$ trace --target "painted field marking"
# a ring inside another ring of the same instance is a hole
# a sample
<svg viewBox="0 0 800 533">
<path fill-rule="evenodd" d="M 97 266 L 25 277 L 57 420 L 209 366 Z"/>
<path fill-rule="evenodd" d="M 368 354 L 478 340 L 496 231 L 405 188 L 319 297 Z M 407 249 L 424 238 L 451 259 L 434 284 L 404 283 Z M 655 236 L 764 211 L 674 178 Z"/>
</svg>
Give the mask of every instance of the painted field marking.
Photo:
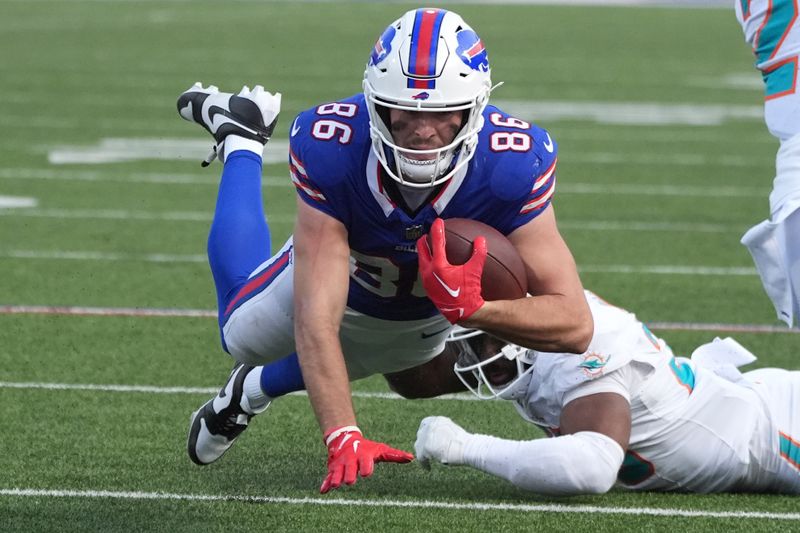
<svg viewBox="0 0 800 533">
<path fill-rule="evenodd" d="M 712 186 L 671 184 L 625 183 L 568 182 L 558 184 L 558 194 L 589 194 L 696 197 L 741 197 L 745 198 L 762 197 L 769 193 L 769 184 L 762 187 L 756 186 Z M 218 172 L 206 174 L 200 173 L 132 173 L 124 176 L 116 175 L 107 172 L 59 170 L 35 168 L 0 168 L 0 179 L 21 180 L 39 179 L 64 181 L 114 183 L 146 184 L 197 185 L 217 186 L 219 182 Z M 583 155 L 573 160 L 577 162 L 606 163 L 612 164 L 625 163 L 624 159 L 615 154 L 596 153 Z M 262 183 L 265 188 L 285 188 L 294 187 L 289 177 L 273 176 L 263 176 Z M 640 157 L 637 161 L 643 164 L 653 164 Z M 759 167 L 774 166 L 774 163 L 768 163 Z"/>
<path fill-rule="evenodd" d="M 0 389 L 44 390 L 67 391 L 88 391 L 122 393 L 173 394 L 193 394 L 216 395 L 219 391 L 219 387 L 191 387 L 136 385 L 102 384 L 70 383 L 26 382 L 14 382 L 0 381 Z M 400 400 L 402 396 L 389 392 L 375 392 L 353 391 L 352 396 L 356 398 Z M 429 399 L 434 400 L 478 401 L 480 399 L 469 393 L 449 394 Z M 292 396 L 307 396 L 306 391 L 296 391 L 288 394 Z"/>
<path fill-rule="evenodd" d="M 8 196 L 0 195 L 0 212 L 5 209 L 12 208 L 29 208 L 36 207 L 38 203 L 37 199 L 32 197 Z"/>
<path fill-rule="evenodd" d="M 48 162 L 54 165 L 79 164 L 106 164 L 144 160 L 157 160 L 180 161 L 203 160 L 209 151 L 208 143 L 201 144 L 194 140 L 176 139 L 104 139 L 97 145 L 88 147 L 78 146 L 62 146 L 48 152 Z M 645 153 L 593 152 L 575 151 L 562 156 L 563 162 L 600 164 L 627 165 L 632 164 L 652 166 L 717 166 L 751 168 L 760 168 L 774 165 L 774 160 L 751 156 L 731 155 L 710 156 L 705 154 L 672 152 L 668 154 Z M 284 163 L 288 160 L 288 143 L 279 141 L 268 144 L 263 157 L 264 165 Z"/>
<path fill-rule="evenodd" d="M 578 267 L 579 272 L 584 273 L 636 274 L 665 275 L 717 276 L 754 276 L 758 274 L 755 267 L 723 267 L 701 266 L 667 265 L 643 265 L 639 266 L 629 265 L 584 265 Z"/>
<path fill-rule="evenodd" d="M 619 102 L 587 101 L 561 101 L 557 100 L 539 101 L 511 100 L 492 100 L 493 104 L 510 114 L 527 120 L 535 117 L 537 122 L 556 121 L 560 120 L 591 121 L 601 124 L 630 125 L 666 125 L 717 126 L 733 120 L 763 121 L 763 105 L 689 104 L 666 104 L 654 102 Z"/>
<path fill-rule="evenodd" d="M 72 219 L 93 219 L 139 221 L 206 222 L 213 220 L 213 213 L 209 211 L 156 211 L 101 209 L 73 209 L 51 208 L 3 209 L 0 202 L 0 217 L 18 217 Z M 582 220 L 566 219 L 559 221 L 559 228 L 566 229 L 597 231 L 616 231 L 720 233 L 728 233 L 743 234 L 750 226 L 743 225 L 673 222 L 595 220 Z M 296 216 L 289 214 L 271 214 L 267 216 L 268 221 L 275 223 L 293 223 Z"/>
<path fill-rule="evenodd" d="M 72 209 L 50 208 L 16 209 L 3 209 L 0 204 L 0 216 L 9 217 L 53 218 L 60 219 L 96 219 L 138 221 L 207 222 L 213 221 L 213 211 L 149 211 L 116 209 Z M 270 222 L 285 223 L 293 223 L 296 217 L 292 214 L 271 214 L 266 217 Z"/>
<path fill-rule="evenodd" d="M 631 515 L 665 516 L 670 517 L 764 519 L 793 521 L 800 520 L 800 513 L 787 513 L 752 511 L 710 511 L 673 508 L 633 507 L 606 507 L 587 505 L 547 504 L 512 504 L 481 502 L 452 502 L 428 500 L 409 500 L 325 498 L 320 497 L 296 498 L 273 496 L 253 496 L 229 494 L 210 494 L 124 491 L 16 488 L 0 488 L 0 495 L 12 497 L 88 498 L 132 500 L 149 500 L 235 502 L 287 505 L 310 505 L 356 507 L 414 508 L 458 510 L 505 511 L 510 512 L 576 514 Z"/>
<path fill-rule="evenodd" d="M 0 258 L 43 260 L 64 260 L 128 262 L 179 263 L 207 263 L 207 256 L 203 254 L 163 254 L 159 253 L 149 254 L 135 254 L 89 251 L 54 251 L 32 250 L 20 250 L 0 250 Z"/>
<path fill-rule="evenodd" d="M 17 168 L 0 168 L 0 179 L 19 180 L 46 180 L 111 183 L 192 185 L 190 186 L 205 185 L 216 187 L 219 183 L 219 172 L 215 170 L 201 170 L 198 163 L 198 173 L 170 173 L 134 172 L 122 175 L 118 175 L 109 172 L 84 170 L 78 171 L 73 170 L 29 167 Z M 266 187 L 293 187 L 292 182 L 287 173 L 287 177 L 271 176 L 262 176 L 262 184 Z"/>
<path fill-rule="evenodd" d="M 104 138 L 94 145 L 66 145 L 56 147 L 48 152 L 48 161 L 53 165 L 76 164 L 103 164 L 147 160 L 203 160 L 209 153 L 213 143 L 210 139 L 180 138 Z M 265 164 L 288 163 L 289 143 L 285 140 L 273 140 L 266 145 L 262 159 Z"/>
<path fill-rule="evenodd" d="M 0 305 L 0 314 L 32 314 L 55 315 L 151 317 L 186 317 L 217 318 L 217 313 L 213 310 L 191 309 L 139 308 L 117 308 L 73 306 L 36 306 L 14 305 Z M 656 330 L 737 332 L 750 333 L 783 333 L 796 334 L 800 333 L 800 329 L 791 329 L 781 325 L 757 324 L 699 323 L 652 321 L 647 321 L 648 328 Z"/>
<path fill-rule="evenodd" d="M 0 251 L 0 258 L 35 260 L 69 260 L 92 261 L 125 262 L 170 263 L 207 263 L 207 256 L 203 254 L 170 254 L 162 253 L 140 254 L 91 251 L 61 251 L 7 249 Z M 581 265 L 578 270 L 583 273 L 630 274 L 659 275 L 737 276 L 756 276 L 758 271 L 753 267 L 732 267 L 669 265 Z"/>
<path fill-rule="evenodd" d="M 767 187 L 703 186 L 681 185 L 677 184 L 673 185 L 610 183 L 612 184 L 592 183 L 565 183 L 556 190 L 560 193 L 575 194 L 587 194 L 596 195 L 601 194 L 649 196 L 703 197 L 701 198 L 730 197 L 760 198 L 767 195 L 769 191 Z"/>
</svg>

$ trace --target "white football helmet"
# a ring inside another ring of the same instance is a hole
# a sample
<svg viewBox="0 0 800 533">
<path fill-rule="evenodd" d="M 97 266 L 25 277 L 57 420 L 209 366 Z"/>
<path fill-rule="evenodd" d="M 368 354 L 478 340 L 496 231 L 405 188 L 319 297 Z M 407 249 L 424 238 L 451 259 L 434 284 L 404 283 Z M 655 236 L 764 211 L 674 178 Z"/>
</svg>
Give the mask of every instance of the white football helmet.
<svg viewBox="0 0 800 533">
<path fill-rule="evenodd" d="M 453 369 L 457 376 L 471 392 L 481 399 L 494 399 L 515 400 L 525 395 L 531 378 L 535 356 L 535 351 L 510 343 L 505 343 L 498 353 L 486 357 L 480 351 L 481 336 L 489 335 L 481 330 L 463 328 L 456 325 L 447 338 L 447 343 L 455 343 L 458 357 Z M 516 375 L 510 375 L 508 380 L 503 383 L 493 384 L 490 378 L 491 373 L 486 367 L 502 359 L 516 362 Z M 477 383 L 472 383 L 468 376 L 473 376 Z"/>
<path fill-rule="evenodd" d="M 458 14 L 437 8 L 422 8 L 407 12 L 385 30 L 376 43 L 365 70 L 363 86 L 369 117 L 372 149 L 390 177 L 404 185 L 417 188 L 431 187 L 447 181 L 474 156 L 479 132 L 483 125 L 483 113 L 492 87 L 487 53 L 480 38 Z M 394 142 L 389 121 L 389 108 L 411 111 L 463 111 L 462 126 L 451 143 L 441 148 L 421 150 L 402 148 Z"/>
</svg>

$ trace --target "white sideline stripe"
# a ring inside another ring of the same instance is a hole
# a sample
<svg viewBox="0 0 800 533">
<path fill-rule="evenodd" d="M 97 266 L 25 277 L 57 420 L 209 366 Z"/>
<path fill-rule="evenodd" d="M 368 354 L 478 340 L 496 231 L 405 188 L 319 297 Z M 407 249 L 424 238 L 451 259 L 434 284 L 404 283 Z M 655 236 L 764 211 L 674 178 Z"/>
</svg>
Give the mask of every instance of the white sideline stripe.
<svg viewBox="0 0 800 533">
<path fill-rule="evenodd" d="M 102 498 L 144 500 L 161 500 L 262 503 L 267 504 L 310 505 L 361 507 L 421 508 L 429 509 L 503 511 L 534 513 L 591 514 L 611 514 L 706 518 L 740 518 L 751 519 L 800 520 L 800 513 L 783 513 L 748 511 L 709 511 L 672 508 L 632 507 L 606 507 L 586 505 L 548 504 L 514 504 L 471 502 L 467 503 L 424 500 L 377 500 L 334 498 L 295 498 L 271 496 L 253 496 L 226 494 L 203 494 L 127 491 L 87 490 L 52 490 L 24 488 L 0 489 L 0 495 L 18 497 L 89 498 Z"/>
<path fill-rule="evenodd" d="M 116 316 L 141 317 L 190 317 L 217 318 L 217 313 L 213 310 L 189 309 L 139 308 L 114 308 L 71 306 L 46 306 L 0 305 L 0 314 L 40 314 L 63 315 Z M 719 331 L 757 333 L 800 333 L 800 329 L 791 329 L 784 326 L 778 326 L 763 324 L 692 323 L 674 322 L 656 322 L 648 321 L 648 325 L 651 329 L 662 330 L 684 330 Z"/>
</svg>

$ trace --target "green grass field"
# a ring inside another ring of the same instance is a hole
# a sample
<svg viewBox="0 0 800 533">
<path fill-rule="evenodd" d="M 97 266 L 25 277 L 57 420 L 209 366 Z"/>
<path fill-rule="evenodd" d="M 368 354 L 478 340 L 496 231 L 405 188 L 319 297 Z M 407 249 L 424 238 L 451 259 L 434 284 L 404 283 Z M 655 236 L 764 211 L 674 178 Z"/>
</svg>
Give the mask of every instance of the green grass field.
<svg viewBox="0 0 800 533">
<path fill-rule="evenodd" d="M 0 132 L 0 203 L 28 201 L 27 207 L 0 207 L 0 394 L 0 529 L 7 531 L 591 531 L 791 531 L 800 528 L 798 499 L 788 496 L 641 494 L 613 491 L 605 496 L 548 499 L 525 493 L 501 481 L 470 470 L 379 464 L 375 477 L 324 497 L 316 493 L 325 471 L 325 450 L 305 395 L 277 400 L 218 464 L 198 469 L 186 457 L 185 438 L 189 414 L 221 386 L 232 363 L 220 348 L 215 319 L 210 316 L 134 316 L 25 312 L 22 306 L 197 310 L 211 312 L 216 302 L 205 256 L 205 240 L 214 205 L 219 164 L 202 170 L 198 163 L 210 141 L 203 131 L 179 119 L 175 109 L 176 96 L 198 79 L 230 91 L 254 82 L 283 93 L 283 114 L 272 145 L 280 150 L 294 115 L 303 108 L 358 93 L 365 61 L 383 27 L 413 5 L 401 3 L 9 1 L 0 5 L 0 84 L 4 104 Z M 492 97 L 506 109 L 546 127 L 560 146 L 559 185 L 554 203 L 563 233 L 576 257 L 586 286 L 651 323 L 679 354 L 726 332 L 712 324 L 779 326 L 746 250 L 737 241 L 748 227 L 766 218 L 777 143 L 762 124 L 760 80 L 731 9 L 453 5 L 485 40 L 496 80 L 507 82 Z M 449 415 L 470 430 L 526 439 L 542 435 L 519 420 L 510 404 L 444 399 L 409 402 L 390 397 L 381 377 L 353 383 L 360 425 L 370 437 L 412 449 L 418 420 L 431 413 Z M 264 199 L 276 247 L 291 231 L 295 195 L 284 163 L 266 165 Z M 734 336 L 760 357 L 756 365 L 798 368 L 796 334 L 744 332 Z M 697 330 L 667 329 L 669 321 L 696 326 Z"/>
</svg>

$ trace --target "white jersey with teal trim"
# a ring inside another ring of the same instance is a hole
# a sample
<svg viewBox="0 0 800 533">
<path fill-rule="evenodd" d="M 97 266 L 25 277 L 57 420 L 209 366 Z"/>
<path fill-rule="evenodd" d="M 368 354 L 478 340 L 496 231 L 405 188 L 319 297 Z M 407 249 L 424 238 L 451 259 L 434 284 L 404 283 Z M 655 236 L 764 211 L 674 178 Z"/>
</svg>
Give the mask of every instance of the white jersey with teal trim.
<svg viewBox="0 0 800 533">
<path fill-rule="evenodd" d="M 746 42 L 751 45 L 755 58 L 756 67 L 761 71 L 765 85 L 765 119 L 770 132 L 781 140 L 785 140 L 800 132 L 800 97 L 797 93 L 798 57 L 800 53 L 800 16 L 798 16 L 798 3 L 794 0 L 734 0 L 737 19 L 742 26 Z"/>
<path fill-rule="evenodd" d="M 582 355 L 535 353 L 532 377 L 524 397 L 515 402 L 523 417 L 558 436 L 562 408 L 576 398 L 609 391 L 622 395 L 631 405 L 631 432 L 628 449 L 617 479 L 622 487 L 637 490 L 716 492 L 738 490 L 800 492 L 800 406 L 792 407 L 798 402 L 785 400 L 793 393 L 800 397 L 800 373 L 785 373 L 780 386 L 789 391 L 778 400 L 770 402 L 768 389 L 774 385 L 755 384 L 734 370 L 726 379 L 696 361 L 675 357 L 667 344 L 654 336 L 633 314 L 610 305 L 589 293 L 588 297 L 595 324 L 595 334 L 587 352 Z"/>
</svg>

